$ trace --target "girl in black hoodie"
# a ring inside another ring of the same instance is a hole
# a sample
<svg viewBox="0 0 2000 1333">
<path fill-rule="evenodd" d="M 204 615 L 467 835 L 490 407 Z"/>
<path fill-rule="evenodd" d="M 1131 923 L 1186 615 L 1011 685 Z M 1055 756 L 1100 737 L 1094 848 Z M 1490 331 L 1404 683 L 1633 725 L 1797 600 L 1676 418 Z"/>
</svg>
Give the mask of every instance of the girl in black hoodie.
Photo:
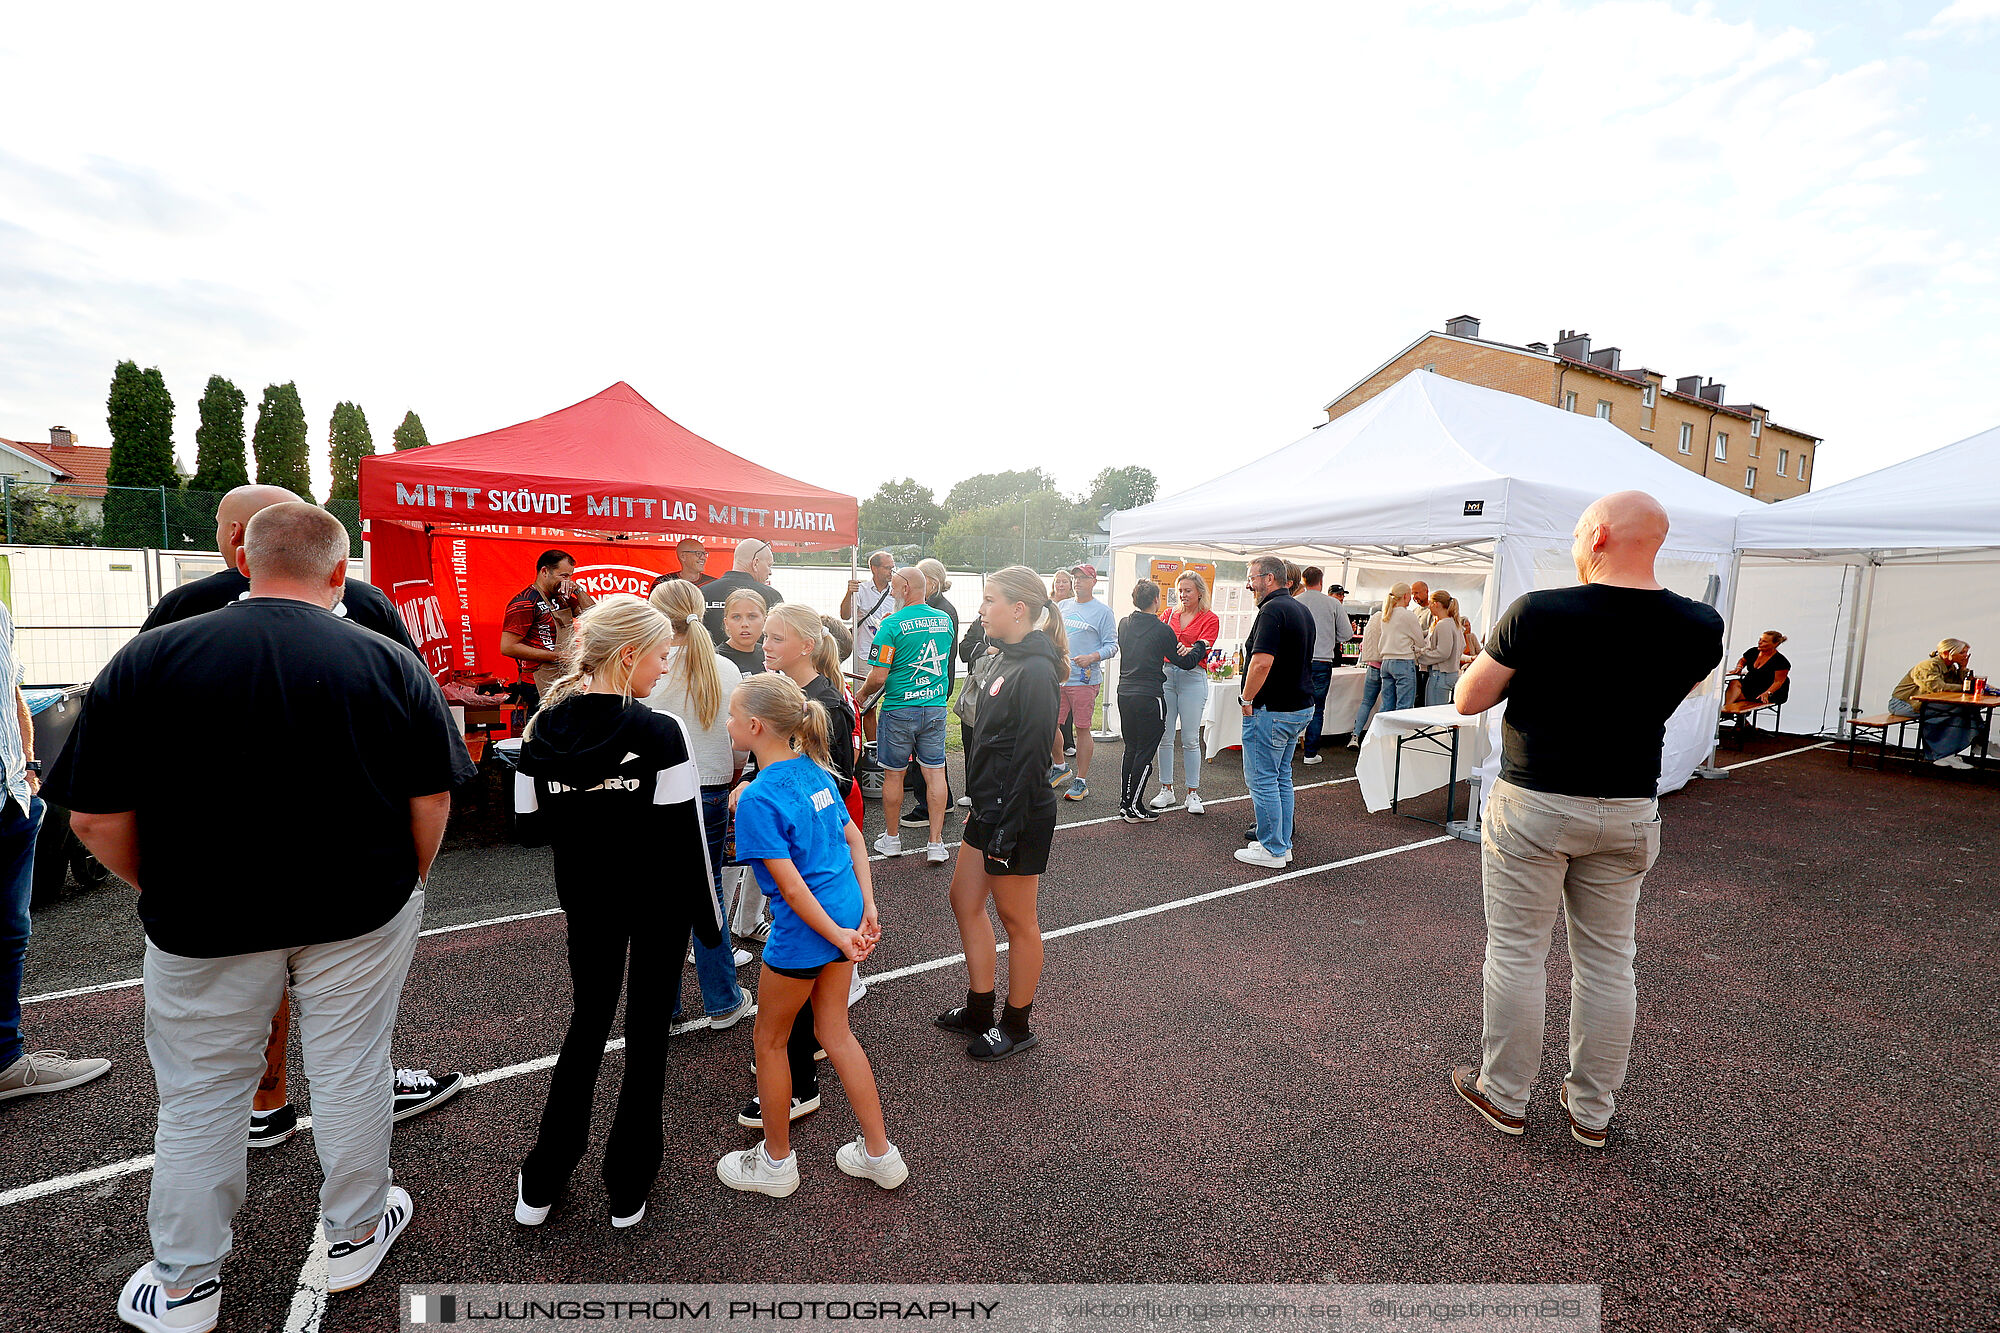
<svg viewBox="0 0 2000 1333">
<path fill-rule="evenodd" d="M 1015 565 L 986 577 L 980 615 L 987 646 L 998 650 L 998 659 L 976 663 L 964 688 L 979 690 L 966 761 L 966 789 L 971 804 L 949 894 L 967 958 L 969 986 L 965 1004 L 938 1017 L 938 1027 L 972 1036 L 967 1053 L 976 1060 L 1000 1060 L 1037 1042 L 1027 1023 L 1041 973 L 1043 952 L 1035 905 L 1040 876 L 1046 869 L 1059 803 L 1047 780 L 1048 754 L 1055 735 L 1059 685 L 1068 676 L 1068 646 L 1062 617 L 1036 573 Z M 1011 943 L 1008 1002 L 998 1023 L 993 1022 L 998 948 L 985 905 L 992 900 Z"/>
<path fill-rule="evenodd" d="M 1120 816 L 1127 822 L 1154 822 L 1160 816 L 1146 804 L 1147 788 L 1152 782 L 1156 752 L 1165 730 L 1164 664 L 1189 670 L 1203 663 L 1210 644 L 1200 640 L 1183 648 L 1175 634 L 1157 614 L 1161 588 L 1151 580 L 1141 580 L 1131 591 L 1135 611 L 1119 624 L 1118 634 L 1121 669 L 1118 681 L 1117 706 L 1124 747 Z"/>
<path fill-rule="evenodd" d="M 712 880 L 700 808 L 701 783 L 680 720 L 640 703 L 666 667 L 674 636 L 667 618 L 636 597 L 612 597 L 597 603 L 576 620 L 563 675 L 552 685 L 527 731 L 516 780 L 516 809 L 553 847 L 557 890 L 566 918 L 574 1007 L 551 1081 L 535 1146 L 519 1170 L 516 1220 L 530 1226 L 543 1223 L 587 1147 L 595 1084 L 622 987 L 626 987 L 624 1074 L 602 1166 L 614 1228 L 640 1222 L 662 1158 L 662 1110 L 665 1051 L 690 929 L 711 948 L 722 941 L 722 919 Z"/>
</svg>

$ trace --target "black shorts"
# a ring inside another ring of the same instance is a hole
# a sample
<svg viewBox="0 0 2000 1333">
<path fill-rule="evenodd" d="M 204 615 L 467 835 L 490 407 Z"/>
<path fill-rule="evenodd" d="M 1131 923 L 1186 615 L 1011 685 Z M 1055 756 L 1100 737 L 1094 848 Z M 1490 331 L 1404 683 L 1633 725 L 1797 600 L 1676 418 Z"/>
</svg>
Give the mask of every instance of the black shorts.
<svg viewBox="0 0 2000 1333">
<path fill-rule="evenodd" d="M 1046 872 L 1056 819 L 1050 816 L 1032 819 L 1022 831 L 1014 846 L 1011 859 L 1004 862 L 989 855 L 984 857 L 986 873 L 997 876 L 1037 876 Z M 991 840 L 993 830 L 990 824 L 972 816 L 965 823 L 961 837 L 964 845 L 985 852 Z"/>
<path fill-rule="evenodd" d="M 792 968 L 776 966 L 767 962 L 762 965 L 779 975 L 796 979 L 811 980 L 816 979 L 831 962 L 804 968 Z"/>
</svg>

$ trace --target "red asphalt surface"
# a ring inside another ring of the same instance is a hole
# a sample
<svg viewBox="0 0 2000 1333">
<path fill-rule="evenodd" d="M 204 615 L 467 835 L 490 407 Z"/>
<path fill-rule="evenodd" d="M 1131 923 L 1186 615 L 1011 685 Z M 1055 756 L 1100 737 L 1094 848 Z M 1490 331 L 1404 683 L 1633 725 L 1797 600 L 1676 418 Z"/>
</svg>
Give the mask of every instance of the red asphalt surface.
<svg viewBox="0 0 2000 1333">
<path fill-rule="evenodd" d="M 912 1178 L 894 1195 L 837 1172 L 832 1155 L 857 1129 L 828 1069 L 825 1108 L 793 1128 L 805 1183 L 789 1200 L 735 1194 L 714 1179 L 716 1157 L 755 1141 L 733 1118 L 750 1091 L 750 1026 L 674 1039 L 669 1059 L 666 1160 L 643 1225 L 611 1231 L 594 1149 L 546 1226 L 524 1230 L 511 1220 L 515 1168 L 532 1141 L 547 1073 L 495 1080 L 396 1130 L 393 1160 L 417 1218 L 371 1285 L 329 1300 L 323 1330 L 396 1328 L 399 1283 L 549 1281 L 1600 1282 L 1607 1328 L 1811 1330 L 1993 1327 L 2000 1320 L 1993 1136 L 2000 783 L 1989 777 L 1844 769 L 1838 750 L 1814 750 L 1741 769 L 1665 799 L 1665 847 L 1640 904 L 1640 1014 L 1631 1071 L 1607 1152 L 1573 1143 L 1555 1099 L 1565 1062 L 1568 966 L 1560 925 L 1550 960 L 1550 1033 L 1524 1139 L 1500 1137 L 1448 1092 L 1446 1071 L 1477 1052 L 1483 936 L 1476 847 L 1445 841 L 1054 939 L 1034 1016 L 1041 1046 L 999 1066 L 977 1066 L 929 1020 L 963 996 L 960 965 L 880 982 L 852 1011 Z M 399 1060 L 478 1072 L 554 1054 L 568 1011 L 560 915 L 424 939 L 400 1011 Z M 151 1152 L 155 1098 L 142 1044 L 142 993 L 130 988 L 30 1005 L 29 1042 L 112 1057 L 112 1074 L 79 1091 L 0 1104 L 0 1193 Z M 110 1330 L 117 1286 L 148 1254 L 144 1171 L 0 1206 L 0 1330 Z M 1048 931 L 1267 878 L 1229 857 L 1251 815 L 1241 800 L 1140 828 L 1109 822 L 1060 832 L 1041 902 Z M 225 1274 L 222 1329 L 283 1329 L 314 1224 L 318 1165 L 304 1134 L 250 1159 L 250 1188 Z M 941 868 L 910 857 L 874 866 L 885 936 L 865 976 L 957 954 Z M 1351 781 L 1299 793 L 1297 871 L 1436 837 L 1434 826 L 1365 810 Z M 94 968 L 90 940 L 37 937 L 30 951 L 62 949 L 70 975 L 35 992 L 135 976 L 130 918 Z M 546 852 L 505 849 L 458 859 L 546 887 Z M 1066 822 L 1110 814 L 1117 746 L 1103 745 L 1092 799 L 1062 808 Z M 612 1054 L 599 1089 L 599 1147 L 623 1060 Z M 1350 776 L 1351 751 L 1337 750 L 1300 783 Z M 1760 736 L 1726 764 L 1810 743 Z M 1224 757 L 1208 794 L 1242 790 L 1235 756 Z"/>
</svg>

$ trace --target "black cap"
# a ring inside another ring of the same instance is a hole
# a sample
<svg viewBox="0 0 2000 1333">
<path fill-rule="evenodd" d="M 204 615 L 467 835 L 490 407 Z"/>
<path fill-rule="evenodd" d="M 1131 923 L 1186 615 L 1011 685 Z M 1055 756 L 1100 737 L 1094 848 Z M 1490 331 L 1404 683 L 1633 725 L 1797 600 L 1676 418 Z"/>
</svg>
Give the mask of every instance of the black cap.
<svg viewBox="0 0 2000 1333">
<path fill-rule="evenodd" d="M 1344 586 L 1337 584 L 1333 584 L 1326 590 L 1331 594 L 1348 595 L 1348 590 Z"/>
</svg>

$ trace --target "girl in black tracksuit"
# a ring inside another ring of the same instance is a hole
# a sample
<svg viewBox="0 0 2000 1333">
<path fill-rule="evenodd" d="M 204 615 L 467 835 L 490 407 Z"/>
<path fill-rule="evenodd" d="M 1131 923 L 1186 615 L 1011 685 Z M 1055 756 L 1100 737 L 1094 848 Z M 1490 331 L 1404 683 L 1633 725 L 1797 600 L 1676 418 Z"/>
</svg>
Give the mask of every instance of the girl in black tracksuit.
<svg viewBox="0 0 2000 1333">
<path fill-rule="evenodd" d="M 1121 623 L 1118 630 L 1120 669 L 1117 693 L 1117 710 L 1124 741 L 1120 814 L 1126 822 L 1153 822 L 1159 818 L 1144 802 L 1153 774 L 1157 749 L 1165 731 L 1164 663 L 1188 670 L 1203 664 L 1209 645 L 1202 640 L 1183 648 L 1174 632 L 1156 614 L 1161 588 L 1149 579 L 1136 584 L 1131 595 L 1136 610 Z"/>
<path fill-rule="evenodd" d="M 712 948 L 723 940 L 720 903 L 713 890 L 700 804 L 701 784 L 681 721 L 641 703 L 663 670 L 674 637 L 667 618 L 637 598 L 617 597 L 598 602 L 576 620 L 563 675 L 551 685 L 522 745 L 514 802 L 526 833 L 544 835 L 553 848 L 557 893 L 565 913 L 574 1006 L 551 1080 L 535 1145 L 520 1169 L 515 1218 L 526 1226 L 542 1224 L 588 1146 L 594 1090 L 622 988 L 625 992 L 623 1077 L 602 1166 L 614 1227 L 639 1222 L 661 1162 L 665 1053 L 690 930 Z"/>
<path fill-rule="evenodd" d="M 1048 754 L 1055 736 L 1059 689 L 1070 668 L 1063 618 L 1033 570 L 1014 565 L 986 577 L 981 612 L 987 646 L 999 649 L 997 656 L 977 660 L 964 689 L 977 691 L 976 714 L 967 754 L 966 788 L 971 804 L 949 894 L 967 959 L 969 986 L 965 1004 L 938 1017 L 938 1027 L 971 1036 L 967 1054 L 977 1060 L 998 1060 L 1036 1044 L 1027 1020 L 1040 978 L 1043 950 L 1035 906 L 1040 876 L 1047 866 L 1059 801 L 1047 782 Z M 1011 946 L 1008 1001 L 997 1025 L 994 1020 L 998 948 L 986 907 L 989 899 L 997 909 Z"/>
</svg>

